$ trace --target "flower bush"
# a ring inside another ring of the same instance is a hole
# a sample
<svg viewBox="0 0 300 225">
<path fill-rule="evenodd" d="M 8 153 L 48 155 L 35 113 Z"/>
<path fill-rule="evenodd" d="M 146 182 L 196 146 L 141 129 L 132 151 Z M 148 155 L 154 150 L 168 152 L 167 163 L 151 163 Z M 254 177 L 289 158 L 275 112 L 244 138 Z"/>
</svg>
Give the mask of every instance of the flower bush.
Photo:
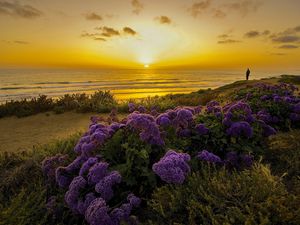
<svg viewBox="0 0 300 225">
<path fill-rule="evenodd" d="M 147 216 L 147 209 L 152 193 L 167 192 L 173 193 L 173 187 L 180 192 L 178 208 L 182 207 L 182 192 L 187 187 L 190 192 L 194 191 L 188 185 L 198 183 L 199 176 L 190 174 L 197 174 L 211 166 L 216 166 L 213 173 L 221 181 L 218 170 L 228 177 L 234 176 L 227 187 L 229 192 L 234 181 L 241 183 L 246 191 L 246 185 L 255 185 L 247 180 L 247 176 L 255 178 L 263 171 L 262 167 L 254 169 L 253 176 L 251 168 L 257 159 L 266 154 L 267 138 L 292 126 L 297 127 L 297 118 L 300 114 L 299 99 L 295 93 L 295 87 L 288 85 L 269 86 L 265 85 L 255 85 L 248 94 L 241 90 L 234 96 L 235 100 L 226 104 L 216 101 L 209 101 L 206 106 L 178 107 L 159 113 L 158 107 L 145 107 L 131 102 L 128 106 L 130 113 L 123 121 L 118 121 L 114 111 L 112 118 L 105 123 L 100 122 L 97 118 L 93 118 L 88 130 L 78 141 L 71 156 L 67 158 L 63 155 L 59 155 L 45 159 L 42 166 L 52 196 L 48 202 L 50 206 L 59 201 L 64 203 L 75 217 L 85 221 L 90 224 L 131 224 L 137 223 L 136 215 Z M 200 209 L 200 214 L 194 211 L 191 218 L 181 217 L 186 221 L 201 223 L 202 219 L 206 218 Z M 260 221 L 257 214 L 252 210 L 250 219 L 254 221 Z M 228 217 L 219 215 L 208 218 L 212 221 Z M 168 208 L 169 212 L 158 212 L 158 215 L 164 217 L 173 210 Z M 236 215 L 246 213 L 239 208 Z M 186 211 L 181 209 L 177 212 L 185 215 Z M 201 201 L 194 204 L 201 208 Z M 281 196 L 285 195 L 283 189 L 280 189 Z M 212 210 L 214 205 L 210 205 L 207 210 Z M 183 222 L 175 218 L 174 222 L 179 223 Z M 263 199 L 269 200 L 267 193 Z M 154 197 L 154 202 L 162 203 Z M 269 215 L 264 215 L 266 219 L 270 219 Z M 234 221 L 239 221 L 238 217 L 234 217 Z M 205 182 L 213 183 L 213 179 Z M 248 207 L 252 209 L 256 203 Z M 159 208 L 164 210 L 165 205 Z M 276 201 L 271 197 L 271 202 Z M 270 192 L 271 196 L 276 192 Z M 285 219 L 279 218 L 279 222 Z M 275 181 L 271 184 L 277 185 Z"/>
</svg>

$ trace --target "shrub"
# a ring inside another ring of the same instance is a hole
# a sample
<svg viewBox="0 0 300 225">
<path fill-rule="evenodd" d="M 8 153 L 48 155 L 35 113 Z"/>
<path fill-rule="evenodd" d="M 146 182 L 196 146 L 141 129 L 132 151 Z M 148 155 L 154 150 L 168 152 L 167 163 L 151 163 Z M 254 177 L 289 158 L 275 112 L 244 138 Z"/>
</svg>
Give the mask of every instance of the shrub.
<svg viewBox="0 0 300 225">
<path fill-rule="evenodd" d="M 201 169 L 197 172 L 192 174 L 183 185 L 168 185 L 157 189 L 154 193 L 149 205 L 149 220 L 146 224 L 187 224 L 191 225 L 198 224 L 292 224 L 298 224 L 300 220 L 299 213 L 299 197 L 289 195 L 279 178 L 271 175 L 270 169 L 258 163 L 253 169 L 240 172 L 234 171 L 231 173 L 224 169 L 217 169 L 211 166 L 203 164 Z"/>
</svg>

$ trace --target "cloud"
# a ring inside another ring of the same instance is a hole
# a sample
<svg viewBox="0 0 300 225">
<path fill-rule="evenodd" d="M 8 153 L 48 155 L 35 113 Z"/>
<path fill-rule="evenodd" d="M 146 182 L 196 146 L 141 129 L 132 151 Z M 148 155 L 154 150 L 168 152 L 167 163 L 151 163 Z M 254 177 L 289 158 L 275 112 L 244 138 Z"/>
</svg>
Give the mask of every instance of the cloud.
<svg viewBox="0 0 300 225">
<path fill-rule="evenodd" d="M 21 3 L 14 1 L 16 2 L 0 1 L 0 14 L 13 16 L 14 17 L 19 17 L 29 19 L 33 19 L 39 17 L 43 15 L 43 12 L 31 6 L 26 4 L 27 5 L 19 4 Z"/>
<path fill-rule="evenodd" d="M 142 1 L 138 0 L 131 0 L 131 4 L 133 8 L 132 12 L 135 14 L 138 14 L 136 15 L 140 14 L 140 13 L 144 8 L 144 4 L 140 2 Z"/>
<path fill-rule="evenodd" d="M 236 0 L 233 2 L 224 4 L 223 7 L 230 11 L 235 11 L 239 13 L 243 16 L 245 16 L 252 12 L 256 12 L 261 5 L 262 5 L 262 1 L 260 0 Z"/>
<path fill-rule="evenodd" d="M 295 45 L 290 45 L 286 44 L 288 45 L 283 45 L 278 48 L 283 49 L 295 49 L 299 47 Z"/>
<path fill-rule="evenodd" d="M 273 38 L 272 40 L 273 42 L 282 43 L 291 43 L 298 42 L 300 41 L 300 37 L 296 35 L 284 35 L 282 36 L 278 36 Z"/>
<path fill-rule="evenodd" d="M 300 42 L 300 34 L 299 36 L 300 30 L 300 26 L 296 26 L 296 27 L 285 29 L 284 31 L 277 33 L 272 34 L 270 37 L 271 40 L 276 43 L 296 43 Z"/>
<path fill-rule="evenodd" d="M 279 56 L 284 56 L 288 54 L 283 53 L 270 53 L 270 55 Z"/>
<path fill-rule="evenodd" d="M 124 33 L 127 34 L 132 35 L 133 36 L 137 34 L 137 32 L 131 28 L 129 27 L 124 27 L 123 30 Z"/>
<path fill-rule="evenodd" d="M 220 40 L 216 43 L 221 44 L 231 44 L 243 42 L 239 40 L 236 40 L 231 33 L 233 32 L 231 31 L 228 32 L 223 34 L 218 35 L 218 37 Z"/>
<path fill-rule="evenodd" d="M 233 39 L 226 39 L 218 41 L 218 44 L 227 44 L 240 43 L 241 41 Z"/>
<path fill-rule="evenodd" d="M 16 44 L 20 44 L 25 45 L 30 44 L 28 43 L 30 42 L 17 40 L 13 42 Z"/>
<path fill-rule="evenodd" d="M 104 38 L 99 37 L 95 37 L 94 40 L 99 41 L 106 41 L 106 39 Z"/>
<path fill-rule="evenodd" d="M 248 38 L 254 38 L 260 36 L 260 32 L 258 31 L 253 31 L 255 30 L 247 32 L 244 36 Z"/>
<path fill-rule="evenodd" d="M 254 38 L 262 36 L 268 36 L 271 32 L 268 30 L 266 30 L 262 32 L 255 30 L 251 30 L 244 34 L 244 37 L 249 38 Z"/>
<path fill-rule="evenodd" d="M 227 15 L 223 10 L 219 9 L 214 9 L 213 12 L 213 17 L 218 18 L 225 18 Z"/>
<path fill-rule="evenodd" d="M 196 18 L 197 17 L 205 12 L 211 5 L 211 0 L 207 0 L 203 1 L 199 1 L 195 3 L 189 8 L 188 7 L 188 11 L 192 16 Z"/>
<path fill-rule="evenodd" d="M 93 12 L 89 13 L 88 13 L 84 15 L 87 21 L 88 20 L 97 20 L 98 21 L 103 20 L 102 16 Z"/>
<path fill-rule="evenodd" d="M 116 29 L 109 27 L 106 26 L 102 27 L 98 27 L 94 29 L 101 31 L 102 32 L 101 35 L 105 37 L 119 36 L 120 34 L 121 33 L 117 30 L 114 30 Z"/>
<path fill-rule="evenodd" d="M 166 16 L 158 16 L 160 17 L 156 17 L 155 20 L 159 22 L 161 24 L 171 24 L 172 22 L 171 18 L 170 18 Z"/>
<path fill-rule="evenodd" d="M 127 35 L 134 36 L 138 34 L 135 30 L 129 27 L 123 27 L 123 29 L 122 30 L 118 30 L 111 27 L 104 26 L 102 27 L 97 27 L 94 29 L 100 32 L 88 33 L 90 32 L 83 32 L 81 35 L 81 37 L 85 38 L 89 38 L 98 41 L 106 41 L 111 38 L 115 37 L 119 37 Z"/>
</svg>

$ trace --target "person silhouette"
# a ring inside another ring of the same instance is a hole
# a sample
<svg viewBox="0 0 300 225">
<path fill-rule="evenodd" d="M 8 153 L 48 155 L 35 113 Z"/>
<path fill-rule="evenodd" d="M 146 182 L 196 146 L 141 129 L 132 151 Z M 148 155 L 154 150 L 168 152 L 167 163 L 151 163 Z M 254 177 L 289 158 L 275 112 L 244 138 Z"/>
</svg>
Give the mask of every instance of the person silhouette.
<svg viewBox="0 0 300 225">
<path fill-rule="evenodd" d="M 246 80 L 249 80 L 249 77 L 251 72 L 249 68 L 248 68 L 246 72 Z"/>
</svg>

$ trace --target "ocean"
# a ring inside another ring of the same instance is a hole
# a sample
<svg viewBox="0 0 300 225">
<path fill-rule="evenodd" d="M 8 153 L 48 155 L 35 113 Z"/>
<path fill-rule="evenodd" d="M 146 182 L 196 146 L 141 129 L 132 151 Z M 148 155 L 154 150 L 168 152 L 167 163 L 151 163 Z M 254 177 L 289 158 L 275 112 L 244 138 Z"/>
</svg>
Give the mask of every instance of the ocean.
<svg viewBox="0 0 300 225">
<path fill-rule="evenodd" d="M 135 70 L 119 70 L 115 69 L 91 70 L 44 69 L 0 69 L 0 103 L 7 101 L 36 97 L 40 95 L 45 95 L 56 98 L 65 94 L 80 93 L 85 93 L 90 94 L 98 90 L 109 90 L 114 94 L 117 99 L 140 98 L 149 96 L 162 95 L 173 93 L 189 93 L 201 89 L 214 88 L 239 80 L 245 79 L 245 71 L 214 71 L 192 70 L 153 70 L 149 69 Z M 265 72 L 252 73 L 251 79 L 259 79 L 274 76 L 274 74 L 269 74 Z"/>
</svg>

